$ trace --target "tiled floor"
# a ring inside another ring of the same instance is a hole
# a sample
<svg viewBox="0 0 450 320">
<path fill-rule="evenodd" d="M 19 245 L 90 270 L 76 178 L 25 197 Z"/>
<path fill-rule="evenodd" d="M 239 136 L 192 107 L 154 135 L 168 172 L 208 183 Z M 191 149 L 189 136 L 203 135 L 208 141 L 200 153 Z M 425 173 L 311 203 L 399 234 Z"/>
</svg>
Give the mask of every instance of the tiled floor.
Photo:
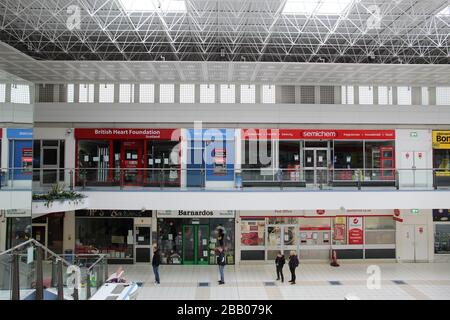
<svg viewBox="0 0 450 320">
<path fill-rule="evenodd" d="M 275 282 L 275 286 L 266 286 L 265 282 L 275 281 L 275 267 L 268 264 L 225 266 L 225 285 L 218 285 L 218 271 L 216 266 L 160 266 L 161 285 L 155 286 L 151 265 L 133 265 L 125 267 L 125 276 L 128 280 L 143 282 L 138 299 L 181 299 L 185 300 L 196 299 L 228 300 L 232 299 L 253 300 L 300 299 L 333 299 L 342 300 L 346 298 L 361 299 L 397 299 L 401 300 L 422 299 L 450 299 L 450 263 L 418 263 L 414 264 L 386 263 L 375 264 L 380 267 L 381 275 L 380 288 L 368 288 L 367 281 L 370 276 L 367 272 L 368 263 L 341 262 L 341 266 L 337 268 L 331 267 L 327 264 L 301 264 L 297 271 L 297 285 L 290 285 L 287 265 L 284 269 L 285 283 Z M 199 282 L 208 282 L 209 286 L 199 286 Z M 115 267 L 110 265 L 111 273 Z"/>
</svg>

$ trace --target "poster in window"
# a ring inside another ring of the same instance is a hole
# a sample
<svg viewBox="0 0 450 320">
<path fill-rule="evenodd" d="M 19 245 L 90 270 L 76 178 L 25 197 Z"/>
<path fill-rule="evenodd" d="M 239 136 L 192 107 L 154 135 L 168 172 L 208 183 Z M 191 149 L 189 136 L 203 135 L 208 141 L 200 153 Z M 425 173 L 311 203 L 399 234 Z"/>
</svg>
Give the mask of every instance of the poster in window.
<svg viewBox="0 0 450 320">
<path fill-rule="evenodd" d="M 344 217 L 336 217 L 334 223 L 334 229 L 333 240 L 338 241 L 343 241 L 345 240 L 346 222 L 346 218 Z"/>
<path fill-rule="evenodd" d="M 32 148 L 23 148 L 22 151 L 22 167 L 23 171 L 27 172 L 31 172 L 32 170 Z"/>
</svg>

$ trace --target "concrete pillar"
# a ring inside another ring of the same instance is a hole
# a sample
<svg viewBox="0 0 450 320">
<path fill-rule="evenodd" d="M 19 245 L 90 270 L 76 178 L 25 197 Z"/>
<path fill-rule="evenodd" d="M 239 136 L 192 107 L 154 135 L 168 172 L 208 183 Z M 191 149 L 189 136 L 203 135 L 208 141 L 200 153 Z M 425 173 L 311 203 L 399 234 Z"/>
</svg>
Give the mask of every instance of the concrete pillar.
<svg viewBox="0 0 450 320">
<path fill-rule="evenodd" d="M 373 94 L 373 103 L 374 105 L 378 105 L 379 104 L 378 93 L 378 86 L 372 86 Z"/>
<path fill-rule="evenodd" d="M 216 84 L 214 85 L 215 91 L 215 103 L 220 103 L 221 101 L 221 97 L 220 84 Z"/>
<path fill-rule="evenodd" d="M 6 83 L 5 88 L 5 101 L 6 103 L 10 103 L 11 101 L 11 88 L 12 84 L 8 83 Z"/>
<path fill-rule="evenodd" d="M 320 104 L 320 86 L 316 85 L 315 87 L 314 85 L 314 103 L 316 104 Z"/>
<path fill-rule="evenodd" d="M 411 87 L 411 104 L 414 105 L 422 105 L 422 96 L 421 87 Z"/>
<path fill-rule="evenodd" d="M 342 104 L 342 91 L 341 86 L 334 86 L 334 103 L 337 104 Z"/>
<path fill-rule="evenodd" d="M 236 84 L 235 87 L 235 103 L 242 103 L 241 98 L 241 86 L 240 84 Z"/>
<path fill-rule="evenodd" d="M 119 103 L 120 99 L 119 100 L 120 96 L 120 84 L 116 83 L 112 84 L 114 85 L 114 91 L 113 102 L 115 103 Z"/>
<path fill-rule="evenodd" d="M 200 103 L 200 84 L 195 84 L 194 91 L 194 102 L 196 103 Z"/>
<path fill-rule="evenodd" d="M 180 103 L 180 84 L 174 84 L 174 103 Z"/>
<path fill-rule="evenodd" d="M 282 98 L 282 89 L 281 91 L 282 85 L 278 85 L 280 86 L 277 86 L 277 89 L 275 93 L 275 103 L 282 103 L 283 99 Z"/>
<path fill-rule="evenodd" d="M 237 265 L 240 263 L 241 259 L 241 240 L 240 242 L 241 236 L 241 226 L 240 211 L 235 211 L 235 259 L 235 264 Z"/>
<path fill-rule="evenodd" d="M 134 103 L 140 103 L 140 87 L 139 83 L 135 83 L 133 84 L 132 84 L 134 88 L 133 95 L 134 93 L 134 100 L 133 98 Z"/>
<path fill-rule="evenodd" d="M 353 86 L 354 94 L 354 104 L 359 104 L 359 86 Z"/>
<path fill-rule="evenodd" d="M 74 101 L 72 102 L 76 103 L 79 103 L 79 90 L 80 84 L 76 84 L 78 83 L 74 84 Z"/>
<path fill-rule="evenodd" d="M 428 87 L 429 93 L 429 105 L 436 105 L 436 87 Z"/>
<path fill-rule="evenodd" d="M 394 105 L 398 105 L 398 95 L 397 88 L 396 86 L 392 86 L 391 88 L 392 100 L 392 104 Z"/>
<path fill-rule="evenodd" d="M 100 84 L 99 83 L 95 83 L 94 86 L 94 103 L 99 103 L 100 88 Z M 89 86 L 88 83 L 87 86 Z M 89 93 L 88 96 L 89 98 Z"/>
<path fill-rule="evenodd" d="M 154 102 L 156 103 L 160 103 L 160 84 L 155 84 L 154 87 Z"/>
<path fill-rule="evenodd" d="M 256 85 L 255 86 L 255 103 L 257 103 L 257 104 L 262 102 L 262 85 L 258 84 Z"/>
</svg>

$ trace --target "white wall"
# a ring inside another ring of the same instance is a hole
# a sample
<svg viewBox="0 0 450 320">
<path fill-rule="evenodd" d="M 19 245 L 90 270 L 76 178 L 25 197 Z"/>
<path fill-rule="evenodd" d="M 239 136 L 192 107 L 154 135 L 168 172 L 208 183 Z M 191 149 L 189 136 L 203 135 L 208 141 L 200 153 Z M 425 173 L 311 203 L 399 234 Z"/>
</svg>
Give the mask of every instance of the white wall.
<svg viewBox="0 0 450 320">
<path fill-rule="evenodd" d="M 396 152 L 396 169 L 411 169 L 411 166 L 406 164 L 414 157 L 414 153 L 422 152 L 424 156 L 424 161 L 422 167 L 428 168 L 432 168 L 432 130 L 402 129 L 396 129 L 396 136 L 395 146 Z M 399 177 L 400 187 L 408 188 L 414 185 L 421 188 L 425 187 L 432 188 L 433 179 L 432 170 L 416 170 L 414 174 L 412 170 L 399 170 Z M 416 163 L 418 169 L 422 166 Z M 409 154 L 409 160 L 405 159 Z"/>
<path fill-rule="evenodd" d="M 81 192 L 89 197 L 89 209 L 119 209 L 140 210 L 144 208 L 148 210 L 178 210 L 182 208 L 188 210 L 300 210 L 315 210 L 319 208 L 326 210 L 338 210 L 342 207 L 346 209 L 384 209 L 388 208 L 407 209 L 417 209 L 446 208 L 450 207 L 450 191 L 441 190 L 437 191 L 337 191 L 330 192 L 324 191 L 301 191 L 297 192 L 285 190 L 281 192 L 262 192 L 258 191 L 240 192 L 228 192 L 212 191 L 208 192 L 182 191 L 161 191 L 140 192 L 132 191 L 95 191 Z"/>
<path fill-rule="evenodd" d="M 11 123 L 19 125 L 31 125 L 33 122 L 33 112 L 34 104 L 20 104 L 4 103 L 0 103 L 0 123 Z"/>
<path fill-rule="evenodd" d="M 35 103 L 34 120 L 38 123 L 70 123 L 74 126 L 85 126 L 89 124 L 114 123 L 132 123 L 162 123 L 166 124 L 187 123 L 191 124 L 195 121 L 202 121 L 206 123 L 227 124 L 245 123 L 268 124 L 313 124 L 317 125 L 346 124 L 364 125 L 369 124 L 377 125 L 382 124 L 387 127 L 410 124 L 427 125 L 440 125 L 450 127 L 450 108 L 431 108 L 427 106 L 400 106 L 348 105 L 268 104 L 155 104 L 83 103 Z"/>
<path fill-rule="evenodd" d="M 4 210 L 15 209 L 20 209 L 31 210 L 31 202 L 32 198 L 30 190 L 2 190 L 0 193 L 0 209 Z"/>
</svg>

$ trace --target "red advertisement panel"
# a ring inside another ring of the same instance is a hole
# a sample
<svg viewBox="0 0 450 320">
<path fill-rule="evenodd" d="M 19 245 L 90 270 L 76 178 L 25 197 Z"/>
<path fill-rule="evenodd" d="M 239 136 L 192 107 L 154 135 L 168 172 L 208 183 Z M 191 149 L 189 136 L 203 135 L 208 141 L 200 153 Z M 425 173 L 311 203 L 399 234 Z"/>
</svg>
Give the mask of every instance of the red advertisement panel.
<svg viewBox="0 0 450 320">
<path fill-rule="evenodd" d="M 0 140 L 2 137 L 2 128 L 0 128 Z"/>
<path fill-rule="evenodd" d="M 242 129 L 242 140 L 251 140 L 255 139 L 262 140 L 270 139 L 289 140 L 395 140 L 395 130 L 345 130 L 323 129 Z"/>
<path fill-rule="evenodd" d="M 180 136 L 180 129 L 163 129 L 143 128 L 102 128 L 94 129 L 76 128 L 74 134 L 76 139 L 140 139 L 163 140 L 169 140 L 173 139 L 175 141 L 179 140 Z"/>
<path fill-rule="evenodd" d="M 364 241 L 363 224 L 363 218 L 361 217 L 349 217 L 348 239 L 348 244 L 352 245 L 362 245 Z"/>
</svg>

